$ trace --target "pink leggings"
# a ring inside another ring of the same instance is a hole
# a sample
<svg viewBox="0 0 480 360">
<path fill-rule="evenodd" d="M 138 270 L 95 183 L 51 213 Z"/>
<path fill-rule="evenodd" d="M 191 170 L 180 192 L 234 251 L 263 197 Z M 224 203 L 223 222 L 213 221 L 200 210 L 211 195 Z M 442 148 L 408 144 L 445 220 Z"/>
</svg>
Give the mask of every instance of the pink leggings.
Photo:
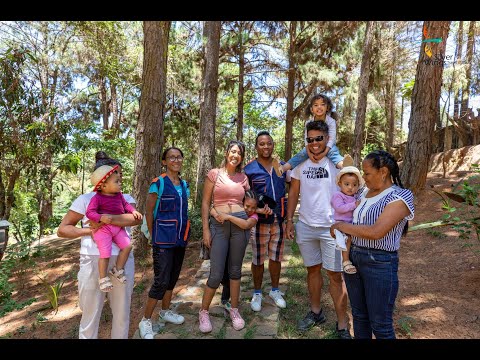
<svg viewBox="0 0 480 360">
<path fill-rule="evenodd" d="M 93 238 L 99 250 L 100 254 L 100 258 L 109 258 L 111 255 L 112 245 L 112 241 L 115 242 L 120 249 L 124 249 L 126 247 L 130 244 L 130 240 L 129 236 L 123 227 L 118 226 L 110 224 L 104 224 L 93 234 Z"/>
</svg>

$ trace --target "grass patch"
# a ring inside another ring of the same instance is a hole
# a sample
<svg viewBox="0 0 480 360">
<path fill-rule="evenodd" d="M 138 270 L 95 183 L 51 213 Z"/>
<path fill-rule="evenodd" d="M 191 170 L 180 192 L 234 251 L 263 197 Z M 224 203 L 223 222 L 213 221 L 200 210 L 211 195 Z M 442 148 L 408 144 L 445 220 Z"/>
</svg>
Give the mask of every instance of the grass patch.
<svg viewBox="0 0 480 360">
<path fill-rule="evenodd" d="M 243 337 L 245 339 L 253 339 L 255 335 L 256 331 L 257 325 L 254 325 L 250 327 L 249 326 Z"/>
<path fill-rule="evenodd" d="M 326 317 L 332 320 L 319 326 L 315 326 L 311 329 L 305 332 L 301 332 L 297 330 L 297 323 L 307 314 L 310 309 L 310 304 L 307 283 L 307 270 L 303 263 L 303 260 L 296 242 L 292 242 L 291 246 L 292 252 L 291 257 L 285 270 L 286 276 L 289 280 L 289 288 L 285 295 L 285 299 L 287 303 L 286 309 L 282 309 L 280 313 L 279 324 L 277 338 L 282 339 L 338 339 L 335 329 L 336 316 L 333 307 L 333 303 L 328 290 L 329 280 L 325 271 L 322 271 L 323 279 L 322 297 L 321 301 L 324 312 L 327 308 L 332 308 L 333 312 Z"/>
<path fill-rule="evenodd" d="M 401 332 L 410 338 L 412 335 L 412 327 L 415 321 L 412 317 L 406 316 L 404 317 L 403 317 L 398 320 L 398 324 Z"/>
<path fill-rule="evenodd" d="M 134 289 L 133 287 L 133 292 L 138 295 L 143 294 L 144 291 L 146 286 L 146 280 L 141 280 L 139 283 L 135 284 Z"/>
<path fill-rule="evenodd" d="M 225 339 L 226 335 L 226 326 L 224 326 L 226 325 L 222 326 L 220 330 L 216 333 L 215 332 L 214 338 L 217 339 Z"/>
</svg>

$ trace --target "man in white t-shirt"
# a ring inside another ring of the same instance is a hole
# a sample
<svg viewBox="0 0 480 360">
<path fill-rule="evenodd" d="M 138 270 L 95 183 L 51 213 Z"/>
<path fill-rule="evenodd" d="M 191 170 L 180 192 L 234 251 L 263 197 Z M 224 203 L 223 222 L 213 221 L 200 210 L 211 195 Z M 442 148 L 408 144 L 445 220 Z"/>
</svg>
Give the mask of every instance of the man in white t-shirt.
<svg viewBox="0 0 480 360">
<path fill-rule="evenodd" d="M 292 179 L 289 191 L 286 230 L 287 239 L 294 239 L 294 231 L 293 216 L 300 196 L 299 221 L 295 224 L 296 238 L 303 260 L 308 272 L 307 279 L 310 301 L 310 310 L 304 319 L 300 320 L 297 327 L 299 331 L 305 331 L 316 325 L 324 323 L 326 319 L 321 306 L 321 291 L 323 284 L 321 269 L 325 269 L 329 278 L 329 291 L 333 301 L 337 317 L 336 334 L 342 339 L 351 339 L 348 327 L 348 317 L 346 312 L 347 302 L 346 288 L 342 276 L 341 251 L 337 250 L 335 239 L 330 236 L 330 226 L 334 224 L 333 213 L 330 200 L 337 188 L 335 180 L 338 171 L 332 161 L 325 157 L 316 164 L 309 159 L 297 166 L 292 173 Z M 322 121 L 314 121 L 307 124 L 307 146 L 312 154 L 319 154 L 324 150 L 328 141 L 328 125 Z"/>
<path fill-rule="evenodd" d="M 79 196 L 72 204 L 67 213 L 62 220 L 57 232 L 58 237 L 71 238 L 81 237 L 80 262 L 80 268 L 78 274 L 79 306 L 82 311 L 82 316 L 79 328 L 79 339 L 97 339 L 100 319 L 105 301 L 105 296 L 108 296 L 110 307 L 112 311 L 112 322 L 111 339 L 128 339 L 131 299 L 134 282 L 134 259 L 132 250 L 125 265 L 127 280 L 126 284 L 119 284 L 107 293 L 100 291 L 98 283 L 99 274 L 98 269 L 99 250 L 92 238 L 92 228 L 99 225 L 90 222 L 85 215 L 87 207 L 95 192 L 91 192 Z M 130 227 L 142 223 L 129 214 L 112 215 L 112 224 L 124 227 L 130 236 Z M 108 269 L 114 266 L 120 249 L 113 243 Z M 110 162 L 97 162 L 96 167 L 103 165 L 120 165 L 117 170 L 122 178 L 121 166 L 118 161 L 109 158 Z M 135 200 L 129 194 L 123 194 L 128 203 L 135 205 Z M 76 227 L 78 221 L 82 221 L 82 228 Z"/>
</svg>

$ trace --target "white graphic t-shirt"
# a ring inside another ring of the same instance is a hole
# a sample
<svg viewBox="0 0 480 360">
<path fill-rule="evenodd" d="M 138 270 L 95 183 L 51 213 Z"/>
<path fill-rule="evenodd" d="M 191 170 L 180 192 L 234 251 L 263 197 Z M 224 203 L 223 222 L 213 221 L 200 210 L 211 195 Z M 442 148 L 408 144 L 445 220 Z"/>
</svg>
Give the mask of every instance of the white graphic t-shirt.
<svg viewBox="0 0 480 360">
<path fill-rule="evenodd" d="M 332 196 L 338 189 L 335 181 L 338 170 L 332 162 L 326 156 L 318 163 L 314 163 L 309 159 L 297 166 L 292 173 L 292 178 L 300 180 L 300 197 L 299 220 L 311 226 L 320 227 L 329 227 L 335 222 L 333 218 L 334 211 L 330 202 Z"/>
</svg>

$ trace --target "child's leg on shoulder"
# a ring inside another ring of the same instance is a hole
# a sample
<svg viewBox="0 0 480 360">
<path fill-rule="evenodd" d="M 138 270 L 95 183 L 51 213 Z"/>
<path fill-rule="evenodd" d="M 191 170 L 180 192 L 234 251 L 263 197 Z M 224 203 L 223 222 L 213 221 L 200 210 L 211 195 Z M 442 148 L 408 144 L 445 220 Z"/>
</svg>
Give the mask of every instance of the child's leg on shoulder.
<svg viewBox="0 0 480 360">
<path fill-rule="evenodd" d="M 338 147 L 335 145 L 333 145 L 333 146 L 327 154 L 327 156 L 335 165 L 338 169 L 342 169 L 343 167 L 343 161 L 344 157 L 341 155 L 340 154 Z"/>
<path fill-rule="evenodd" d="M 291 159 L 287 161 L 287 163 L 282 166 L 283 170 L 285 171 L 293 169 L 301 163 L 308 159 L 309 158 L 307 152 L 306 148 L 304 147 L 301 151 L 294 155 Z"/>
</svg>

